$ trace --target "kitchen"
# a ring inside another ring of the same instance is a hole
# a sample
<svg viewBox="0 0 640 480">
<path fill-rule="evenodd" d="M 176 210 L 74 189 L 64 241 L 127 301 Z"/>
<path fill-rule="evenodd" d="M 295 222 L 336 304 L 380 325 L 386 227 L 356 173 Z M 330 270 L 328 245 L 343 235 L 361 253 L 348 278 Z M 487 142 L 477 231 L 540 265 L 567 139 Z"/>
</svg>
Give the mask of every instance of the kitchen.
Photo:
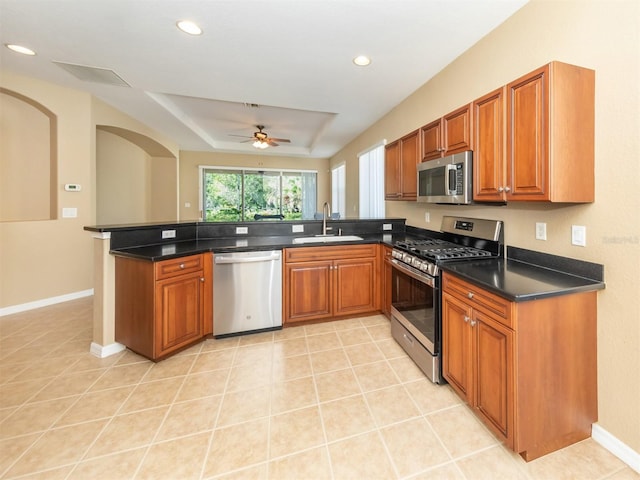
<svg viewBox="0 0 640 480">
<path fill-rule="evenodd" d="M 506 223 L 507 244 L 605 264 L 607 289 L 600 293 L 598 312 L 598 348 L 599 422 L 604 429 L 636 452 L 640 450 L 638 435 L 639 414 L 636 399 L 640 396 L 636 370 L 638 363 L 638 306 L 636 301 L 638 282 L 634 266 L 638 264 L 637 215 L 639 198 L 634 188 L 620 202 L 620 185 L 637 185 L 638 172 L 637 45 L 637 6 L 632 2 L 611 5 L 603 2 L 531 2 L 505 24 L 494 31 L 330 160 L 331 165 L 345 161 L 347 166 L 347 205 L 357 204 L 357 163 L 352 160 L 358 152 L 383 138 L 394 139 L 478 96 L 553 59 L 562 60 L 596 69 L 596 200 L 594 204 L 566 206 L 510 205 L 506 208 L 474 206 L 464 209 L 475 217 L 500 219 Z M 88 261 L 76 262 L 81 251 L 84 259 L 93 257 L 84 232 L 60 233 L 60 221 L 2 226 L 3 276 L 3 307 L 90 289 L 93 283 Z M 3 86 L 31 92 L 36 97 L 59 96 L 66 99 L 56 110 L 64 113 L 65 125 L 74 130 L 73 140 L 64 145 L 62 171 L 73 171 L 73 182 L 90 185 L 91 136 L 88 125 L 106 122 L 105 117 L 111 117 L 116 124 L 154 135 L 106 106 L 98 105 L 91 115 L 91 99 L 78 93 L 57 90 L 34 80 L 3 73 Z M 429 207 L 408 202 L 387 202 L 387 216 L 407 219 L 408 224 L 437 230 L 444 215 L 459 214 L 460 209 L 452 207 Z M 570 229 L 573 224 L 588 226 L 587 248 L 570 246 Z M 200 154 L 186 152 L 180 154 L 181 181 L 187 181 Z M 42 274 L 35 280 L 3 256 L 7 251 L 24 265 L 37 265 Z M 181 188 L 180 204 L 197 205 L 198 199 L 194 189 Z M 548 226 L 548 241 L 535 241 L 534 223 L 544 221 Z M 91 208 L 89 195 L 77 194 L 79 211 L 87 215 Z M 63 248 L 43 241 L 44 236 L 67 244 Z M 88 216 L 77 220 L 78 226 L 96 223 Z M 69 104 L 82 105 L 80 114 L 70 108 Z M 211 154 L 211 165 L 223 154 Z M 425 211 L 430 212 L 430 223 L 425 222 Z M 181 211 L 181 218 L 188 219 L 187 212 Z M 542 25 L 550 32 L 541 35 Z"/>
</svg>

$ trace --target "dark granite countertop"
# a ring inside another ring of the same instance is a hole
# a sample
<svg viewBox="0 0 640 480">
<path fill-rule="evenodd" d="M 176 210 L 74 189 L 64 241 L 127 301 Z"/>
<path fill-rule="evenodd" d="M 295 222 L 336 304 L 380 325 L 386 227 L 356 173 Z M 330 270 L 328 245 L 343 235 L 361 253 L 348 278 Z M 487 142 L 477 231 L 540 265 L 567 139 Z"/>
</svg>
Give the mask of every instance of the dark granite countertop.
<svg viewBox="0 0 640 480">
<path fill-rule="evenodd" d="M 588 291 L 605 289 L 602 265 L 524 250 L 510 246 L 507 259 L 495 259 L 443 264 L 442 269 L 511 301 L 519 302 Z"/>
<path fill-rule="evenodd" d="M 386 220 L 382 221 L 344 221 L 336 225 L 344 229 L 344 235 L 357 235 L 363 240 L 303 244 L 293 243 L 294 238 L 306 236 L 311 237 L 319 231 L 321 222 L 305 222 L 305 233 L 291 234 L 291 224 L 286 222 L 270 224 L 252 225 L 248 235 L 235 235 L 235 225 L 210 225 L 188 222 L 173 224 L 151 224 L 138 226 L 98 227 L 84 227 L 88 231 L 112 232 L 110 251 L 113 255 L 150 261 L 157 261 L 208 252 L 222 253 L 322 246 L 341 246 L 359 244 L 381 243 L 391 246 L 398 241 L 434 236 L 438 233 L 404 225 L 404 221 Z M 476 260 L 444 264 L 440 268 L 512 301 L 519 302 L 574 293 L 604 289 L 604 267 L 598 264 L 507 246 L 507 259 Z M 176 239 L 160 239 L 162 230 L 172 228 L 176 230 Z M 388 232 L 382 231 L 382 223 L 392 223 L 393 230 Z"/>
<path fill-rule="evenodd" d="M 397 241 L 403 240 L 409 236 L 403 233 L 396 234 L 358 234 L 363 240 L 299 244 L 293 242 L 294 236 L 280 236 L 234 237 L 192 240 L 170 243 L 149 245 L 111 250 L 112 255 L 151 261 L 159 261 L 184 256 L 208 252 L 223 253 L 248 251 L 277 250 L 285 248 L 292 248 L 326 246 L 335 246 L 359 244 L 384 243 L 391 245 Z"/>
</svg>

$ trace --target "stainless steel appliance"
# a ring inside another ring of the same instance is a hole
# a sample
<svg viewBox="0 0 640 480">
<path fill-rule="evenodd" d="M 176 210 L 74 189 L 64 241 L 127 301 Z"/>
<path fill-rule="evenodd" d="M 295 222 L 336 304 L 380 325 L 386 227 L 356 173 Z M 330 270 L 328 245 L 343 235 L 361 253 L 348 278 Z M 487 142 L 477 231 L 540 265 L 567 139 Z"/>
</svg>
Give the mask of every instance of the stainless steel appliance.
<svg viewBox="0 0 640 480">
<path fill-rule="evenodd" d="M 473 202 L 472 191 L 472 151 L 466 151 L 437 159 L 430 160 L 418 164 L 417 171 L 418 184 L 417 189 L 417 201 L 428 203 L 459 204 L 469 204 Z"/>
<path fill-rule="evenodd" d="M 270 251 L 240 252 L 214 255 L 214 264 L 213 285 L 214 299 L 213 332 L 215 337 L 235 334 L 277 329 L 282 328 L 282 251 Z"/>
<path fill-rule="evenodd" d="M 441 373 L 441 333 L 442 329 L 441 306 L 441 277 L 440 266 L 447 262 L 496 258 L 504 254 L 502 222 L 498 221 L 444 216 L 442 222 L 441 231 L 433 238 L 408 239 L 396 242 L 392 254 L 392 284 L 391 327 L 392 335 L 430 380 L 436 383 L 444 383 Z"/>
</svg>

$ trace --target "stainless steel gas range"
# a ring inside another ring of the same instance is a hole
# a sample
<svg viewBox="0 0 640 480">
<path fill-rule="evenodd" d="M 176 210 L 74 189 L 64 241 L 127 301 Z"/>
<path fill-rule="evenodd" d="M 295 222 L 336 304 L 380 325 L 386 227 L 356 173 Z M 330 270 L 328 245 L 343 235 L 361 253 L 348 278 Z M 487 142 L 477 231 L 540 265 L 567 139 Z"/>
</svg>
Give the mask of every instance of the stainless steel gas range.
<svg viewBox="0 0 640 480">
<path fill-rule="evenodd" d="M 396 242 L 392 254 L 392 284 L 391 325 L 392 335 L 430 380 L 436 383 L 444 383 L 441 373 L 441 333 L 442 329 L 441 306 L 441 276 L 440 267 L 443 263 L 496 258 L 504 255 L 503 225 L 501 221 L 448 216 L 444 216 L 440 232 L 434 232 L 433 238 L 414 238 Z"/>
</svg>

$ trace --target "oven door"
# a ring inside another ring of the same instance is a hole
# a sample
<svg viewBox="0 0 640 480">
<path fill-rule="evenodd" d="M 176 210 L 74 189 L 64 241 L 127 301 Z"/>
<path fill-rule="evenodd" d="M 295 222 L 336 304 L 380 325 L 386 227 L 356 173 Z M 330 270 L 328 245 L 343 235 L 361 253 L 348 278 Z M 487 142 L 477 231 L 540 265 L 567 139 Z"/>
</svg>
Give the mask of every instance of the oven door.
<svg viewBox="0 0 640 480">
<path fill-rule="evenodd" d="M 440 303 L 439 278 L 431 276 L 401 262 L 396 259 L 392 259 L 392 292 L 391 313 L 405 329 L 413 335 L 434 357 L 440 353 Z"/>
</svg>

